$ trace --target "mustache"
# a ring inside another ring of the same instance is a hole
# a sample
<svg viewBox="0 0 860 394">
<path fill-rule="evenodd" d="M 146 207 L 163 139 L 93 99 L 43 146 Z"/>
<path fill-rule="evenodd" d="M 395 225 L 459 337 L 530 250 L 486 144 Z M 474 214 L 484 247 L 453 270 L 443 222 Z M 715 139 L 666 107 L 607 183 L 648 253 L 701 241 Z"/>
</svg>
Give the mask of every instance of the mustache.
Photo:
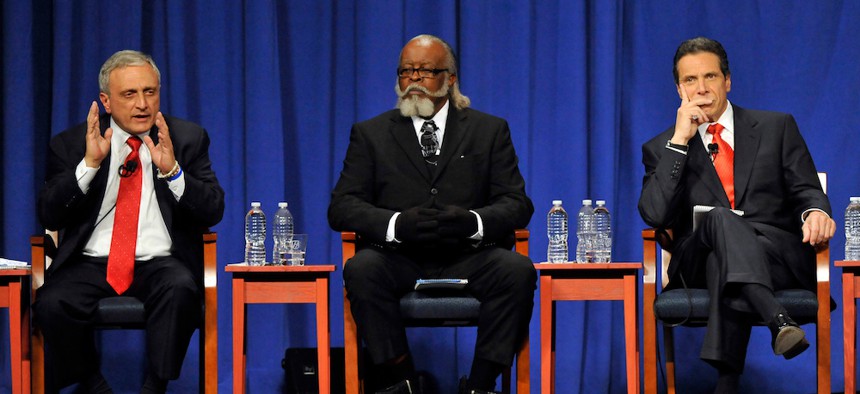
<svg viewBox="0 0 860 394">
<path fill-rule="evenodd" d="M 396 84 L 396 89 L 398 97 L 403 98 L 409 92 L 415 90 L 422 92 L 427 95 L 433 97 L 442 97 L 448 94 L 447 85 L 443 85 L 443 87 L 438 90 L 433 92 L 421 85 L 416 83 L 412 83 L 402 90 Z"/>
</svg>

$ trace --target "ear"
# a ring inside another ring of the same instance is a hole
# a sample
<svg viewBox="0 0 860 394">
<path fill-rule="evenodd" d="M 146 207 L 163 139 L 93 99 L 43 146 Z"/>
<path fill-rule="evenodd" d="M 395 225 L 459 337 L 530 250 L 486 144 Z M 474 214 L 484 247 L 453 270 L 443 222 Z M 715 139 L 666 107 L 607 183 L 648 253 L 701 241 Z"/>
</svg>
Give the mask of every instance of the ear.
<svg viewBox="0 0 860 394">
<path fill-rule="evenodd" d="M 726 92 L 730 92 L 731 90 L 731 80 L 730 75 L 728 76 L 726 76 Z"/>
<path fill-rule="evenodd" d="M 449 74 L 448 82 L 449 88 L 454 86 L 453 85 L 456 83 L 457 79 L 457 76 L 453 74 Z"/>
<path fill-rule="evenodd" d="M 106 93 L 100 92 L 99 94 L 99 98 L 106 112 L 109 114 L 111 113 L 110 104 L 110 98 Z"/>
<path fill-rule="evenodd" d="M 682 88 L 680 84 L 676 84 L 676 90 L 679 97 L 679 99 L 683 100 L 683 95 L 681 90 Z"/>
</svg>

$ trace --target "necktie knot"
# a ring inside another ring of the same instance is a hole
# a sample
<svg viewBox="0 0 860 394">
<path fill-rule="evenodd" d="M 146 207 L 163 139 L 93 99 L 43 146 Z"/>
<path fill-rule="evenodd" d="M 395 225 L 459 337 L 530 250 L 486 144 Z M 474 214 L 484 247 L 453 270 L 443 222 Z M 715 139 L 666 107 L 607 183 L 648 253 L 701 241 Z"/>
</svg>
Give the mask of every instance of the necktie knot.
<svg viewBox="0 0 860 394">
<path fill-rule="evenodd" d="M 129 137 L 126 141 L 127 144 L 132 147 L 133 152 L 137 152 L 142 144 L 142 140 L 138 137 L 132 136 L 133 137 Z"/>
<path fill-rule="evenodd" d="M 722 131 L 724 130 L 724 126 L 718 123 L 714 123 L 710 125 L 709 125 L 707 129 L 707 133 L 717 136 L 719 136 Z"/>
<path fill-rule="evenodd" d="M 438 139 L 436 135 L 438 128 L 432 120 L 425 121 L 421 128 L 421 132 L 422 132 L 420 140 L 422 150 L 422 154 L 425 159 L 434 157 L 438 148 Z"/>
</svg>

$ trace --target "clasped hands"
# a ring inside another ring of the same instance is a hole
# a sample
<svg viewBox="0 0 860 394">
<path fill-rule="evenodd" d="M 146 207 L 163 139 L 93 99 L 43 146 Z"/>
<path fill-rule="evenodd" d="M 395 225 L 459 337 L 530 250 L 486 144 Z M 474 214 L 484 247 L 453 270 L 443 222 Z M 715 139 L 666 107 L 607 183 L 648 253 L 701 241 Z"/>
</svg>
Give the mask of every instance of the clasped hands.
<svg viewBox="0 0 860 394">
<path fill-rule="evenodd" d="M 447 205 L 440 208 L 420 206 L 404 210 L 397 218 L 395 224 L 395 238 L 403 243 L 426 247 L 433 247 L 437 246 L 448 247 L 458 246 L 471 240 L 467 239 L 477 232 L 477 216 L 466 209 L 452 205 Z"/>
</svg>

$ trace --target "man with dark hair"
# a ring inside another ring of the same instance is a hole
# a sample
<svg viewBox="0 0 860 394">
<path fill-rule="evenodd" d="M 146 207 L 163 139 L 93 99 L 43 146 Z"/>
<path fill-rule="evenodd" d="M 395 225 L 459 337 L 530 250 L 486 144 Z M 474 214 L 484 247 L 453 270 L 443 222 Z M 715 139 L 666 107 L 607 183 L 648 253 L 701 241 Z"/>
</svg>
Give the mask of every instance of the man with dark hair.
<svg viewBox="0 0 860 394">
<path fill-rule="evenodd" d="M 168 380 L 177 379 L 191 337 L 201 318 L 202 232 L 220 221 L 224 211 L 224 194 L 211 167 L 208 151 L 209 137 L 204 129 L 194 123 L 163 115 L 160 111 L 160 74 L 153 60 L 147 54 L 126 50 L 117 52 L 103 64 L 99 75 L 100 100 L 108 114 L 99 115 L 96 101 L 91 105 L 86 122 L 63 132 L 51 139 L 46 181 L 38 201 L 39 218 L 44 227 L 60 232 L 57 253 L 47 271 L 44 285 L 37 291 L 34 307 L 34 320 L 44 334 L 47 353 L 47 390 L 51 393 L 76 382 L 87 393 L 111 393 L 111 389 L 100 372 L 91 324 L 98 300 L 117 295 L 134 296 L 144 302 L 147 314 L 146 344 L 149 366 L 141 393 L 164 393 Z"/>
<path fill-rule="evenodd" d="M 533 212 L 517 162 L 507 123 L 502 119 L 468 108 L 470 100 L 459 92 L 455 59 L 450 47 L 438 37 L 423 35 L 411 39 L 401 51 L 396 88 L 398 108 L 353 126 L 342 173 L 333 192 L 327 218 L 335 231 L 355 231 L 361 238 L 358 251 L 344 268 L 344 279 L 355 321 L 376 369 L 385 380 L 379 393 L 416 393 L 415 372 L 399 310 L 399 298 L 413 289 L 417 278 L 468 278 L 466 290 L 481 302 L 475 355 L 468 380 L 461 382 L 462 393 L 482 393 L 494 391 L 496 378 L 509 366 L 525 335 L 532 312 L 537 275 L 530 259 L 511 251 L 514 230 L 527 225 Z"/>
<path fill-rule="evenodd" d="M 737 392 L 739 377 L 743 370 L 751 326 L 747 316 L 729 306 L 734 298 L 745 300 L 771 329 L 773 353 L 790 359 L 810 346 L 802 330 L 774 298 L 774 291 L 787 288 L 805 288 L 815 292 L 814 247 L 824 247 L 836 231 L 829 202 L 822 190 L 812 158 L 792 116 L 788 114 L 744 109 L 727 101 L 731 80 L 726 52 L 719 42 L 701 37 L 682 42 L 674 58 L 675 84 L 681 101 L 674 125 L 643 145 L 644 182 L 639 202 L 640 215 L 649 226 L 672 229 L 674 233 L 668 288 L 694 287 L 707 288 L 711 297 L 707 330 L 700 356 L 719 371 L 716 393 Z M 693 228 L 693 206 L 715 206 Z"/>
</svg>

